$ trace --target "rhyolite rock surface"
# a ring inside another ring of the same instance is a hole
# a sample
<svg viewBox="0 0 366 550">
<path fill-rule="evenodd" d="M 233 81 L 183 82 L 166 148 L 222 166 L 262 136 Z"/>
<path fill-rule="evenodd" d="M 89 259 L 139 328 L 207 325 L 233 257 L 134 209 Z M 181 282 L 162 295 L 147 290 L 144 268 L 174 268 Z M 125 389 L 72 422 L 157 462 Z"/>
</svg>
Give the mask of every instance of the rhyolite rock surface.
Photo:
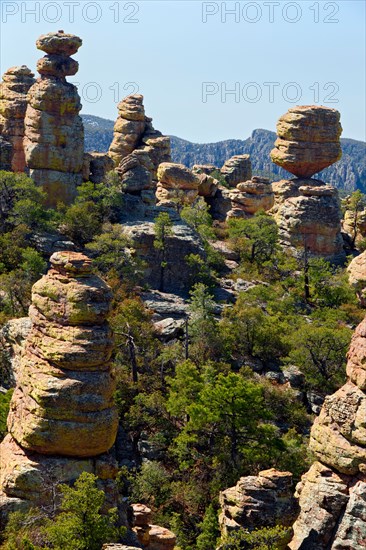
<svg viewBox="0 0 366 550">
<path fill-rule="evenodd" d="M 232 204 L 232 208 L 227 214 L 227 218 L 238 217 L 250 217 L 260 210 L 267 211 L 273 207 L 274 203 L 274 196 L 269 179 L 257 176 L 253 176 L 251 180 L 245 181 L 238 184 L 235 189 L 231 190 L 229 196 Z"/>
<path fill-rule="evenodd" d="M 222 491 L 219 498 L 221 509 L 219 520 L 222 536 L 242 528 L 249 530 L 266 526 L 273 526 L 279 522 L 283 525 L 290 526 L 297 515 L 298 509 L 296 500 L 293 496 L 293 481 L 291 472 L 283 472 L 273 469 L 260 472 L 257 476 L 250 476 L 242 477 L 235 486 Z"/>
<path fill-rule="evenodd" d="M 114 169 L 114 164 L 112 160 L 107 153 L 91 152 L 88 153 L 84 153 L 83 162 L 83 171 L 82 173 L 83 181 L 90 181 L 93 183 L 97 184 L 105 182 L 105 178 L 108 172 Z"/>
<path fill-rule="evenodd" d="M 0 87 L 0 133 L 12 146 L 11 151 L 10 164 L 8 168 L 15 172 L 24 172 L 26 164 L 23 145 L 24 129 L 24 122 L 27 106 L 27 92 L 34 83 L 34 75 L 27 66 L 23 65 L 9 68 L 3 75 Z M 6 163 L 2 160 L 1 164 L 6 170 Z"/>
<path fill-rule="evenodd" d="M 60 31 L 41 36 L 37 41 L 37 47 L 48 54 L 38 62 L 37 68 L 41 76 L 30 89 L 27 96 L 28 104 L 25 119 L 25 126 L 24 149 L 26 160 L 32 179 L 45 190 L 47 195 L 46 204 L 53 207 L 59 202 L 70 204 L 76 195 L 76 186 L 82 182 L 82 177 L 84 146 L 84 133 L 82 120 L 78 112 L 82 109 L 76 86 L 67 82 L 65 77 L 76 74 L 79 63 L 68 56 L 76 53 L 82 42 L 80 37 Z"/>
<path fill-rule="evenodd" d="M 113 161 L 124 191 L 128 193 L 140 194 L 144 190 L 156 188 L 157 170 L 160 163 L 171 161 L 170 144 L 170 138 L 164 135 L 153 127 L 151 118 L 146 116 L 143 101 L 143 95 L 136 94 L 125 97 L 118 105 L 118 117 L 114 126 L 113 139 L 108 154 Z"/>
<path fill-rule="evenodd" d="M 8 434 L 0 446 L 0 516 L 5 517 L 13 509 L 24 509 L 30 506 L 52 506 L 55 490 L 59 483 L 73 483 L 83 470 L 96 474 L 107 498 L 107 505 L 118 506 L 119 498 L 115 480 L 118 470 L 111 448 L 115 440 L 118 423 L 118 413 L 113 401 L 115 378 L 110 363 L 113 344 L 112 332 L 106 319 L 112 298 L 110 289 L 101 279 L 93 274 L 90 260 L 82 254 L 74 252 L 55 252 L 51 258 L 51 270 L 33 286 L 29 316 L 33 324 L 23 345 L 15 390 L 11 401 L 8 419 Z"/>
<path fill-rule="evenodd" d="M 277 124 L 277 132 L 278 138 L 275 143 L 275 147 L 271 152 L 271 158 L 274 163 L 300 178 L 309 178 L 320 171 L 338 161 L 342 155 L 340 140 L 342 129 L 340 122 L 340 114 L 337 110 L 322 106 L 312 105 L 310 106 L 297 106 L 289 109 L 279 120 Z"/>
<path fill-rule="evenodd" d="M 174 203 L 188 204 L 192 204 L 198 195 L 201 182 L 201 176 L 195 173 L 183 165 L 169 162 L 164 162 L 159 165 L 157 174 L 158 182 L 156 193 L 157 205 L 169 205 L 174 206 Z"/>
<path fill-rule="evenodd" d="M 229 187 L 236 187 L 238 183 L 247 181 L 251 179 L 252 175 L 252 168 L 251 163 L 250 156 L 245 154 L 246 155 L 236 155 L 232 157 L 225 161 L 224 165 L 220 169 L 221 174 L 224 178 Z"/>
<path fill-rule="evenodd" d="M 343 239 L 341 233 L 341 208 L 337 189 L 318 180 L 308 179 L 295 179 L 293 180 L 283 180 L 272 183 L 272 187 L 274 199 L 274 205 L 270 212 L 274 217 L 278 225 L 281 243 L 285 246 L 304 251 L 305 246 L 310 255 L 321 256 L 331 260 L 344 259 Z"/>
<path fill-rule="evenodd" d="M 145 550 L 174 550 L 176 541 L 176 535 L 169 530 L 163 527 L 151 524 L 151 509 L 145 505 L 138 503 L 130 505 L 132 506 L 134 521 L 134 525 L 133 530 L 136 535 L 139 542 Z"/>
<path fill-rule="evenodd" d="M 349 282 L 355 290 L 361 306 L 366 308 L 366 251 L 365 251 L 353 259 L 347 269 L 348 274 L 349 278 Z"/>
<path fill-rule="evenodd" d="M 317 459 L 298 485 L 296 495 L 299 499 L 300 513 L 294 525 L 294 535 L 289 547 L 293 550 L 307 549 L 312 550 L 334 550 L 364 548 L 366 544 L 366 317 L 354 332 L 348 355 L 347 372 L 348 382 L 334 394 L 325 398 L 322 409 L 311 430 L 310 448 Z"/>
</svg>

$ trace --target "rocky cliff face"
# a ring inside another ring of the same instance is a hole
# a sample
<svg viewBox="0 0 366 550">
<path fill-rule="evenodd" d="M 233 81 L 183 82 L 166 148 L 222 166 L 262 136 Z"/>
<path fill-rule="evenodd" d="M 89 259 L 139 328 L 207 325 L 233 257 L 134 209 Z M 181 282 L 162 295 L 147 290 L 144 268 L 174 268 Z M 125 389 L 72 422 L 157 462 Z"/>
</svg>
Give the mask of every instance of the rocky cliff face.
<svg viewBox="0 0 366 550">
<path fill-rule="evenodd" d="M 66 81 L 66 76 L 75 75 L 78 69 L 78 62 L 69 57 L 77 52 L 82 43 L 81 39 L 73 35 L 60 31 L 41 36 L 36 42 L 37 48 L 48 54 L 38 61 L 37 68 L 41 76 L 30 89 L 27 96 L 28 104 L 25 120 L 25 129 L 24 148 L 27 165 L 30 169 L 30 175 L 35 182 L 43 187 L 47 194 L 47 204 L 55 207 L 59 201 L 68 204 L 75 198 L 76 186 L 82 182 L 83 157 L 84 149 L 83 140 L 84 134 L 82 121 L 78 114 L 81 108 L 80 99 L 76 87 Z"/>
<path fill-rule="evenodd" d="M 278 138 L 275 143 L 275 147 L 271 153 L 271 158 L 274 163 L 300 178 L 309 178 L 320 171 L 338 161 L 341 157 L 342 153 L 339 139 L 342 131 L 340 123 L 340 113 L 334 109 L 314 105 L 312 106 L 299 106 L 292 108 L 280 118 L 277 124 L 277 132 Z"/>
<path fill-rule="evenodd" d="M 15 507 L 30 505 L 50 505 L 53 488 L 60 483 L 74 481 L 82 471 L 94 472 L 111 487 L 112 501 L 117 498 L 117 490 L 112 480 L 117 471 L 112 456 L 107 454 L 115 440 L 118 422 L 118 415 L 113 403 L 113 394 L 115 386 L 114 376 L 109 363 L 113 345 L 112 333 L 106 320 L 112 296 L 109 287 L 99 278 L 92 274 L 90 260 L 81 254 L 70 252 L 58 252 L 51 257 L 51 270 L 33 286 L 30 316 L 33 324 L 25 342 L 21 358 L 16 388 L 11 402 L 8 423 L 9 434 L 0 445 L 1 494 L 0 509 L 4 513 Z"/>
<path fill-rule="evenodd" d="M 334 550 L 364 548 L 366 544 L 366 318 L 358 327 L 353 337 L 348 356 L 347 370 L 348 382 L 332 396 L 327 397 L 319 416 L 315 421 L 311 434 L 310 447 L 317 459 L 310 469 L 303 477 L 297 488 L 297 494 L 301 511 L 294 525 L 294 536 L 289 546 L 293 550 Z"/>
<path fill-rule="evenodd" d="M 12 67 L 5 72 L 3 76 L 3 81 L 0 85 L 0 133 L 11 145 L 11 156 L 9 169 L 15 172 L 24 172 L 26 166 L 25 157 L 23 146 L 24 128 L 24 120 L 27 107 L 27 92 L 34 83 L 33 74 L 25 65 L 22 66 Z"/>
</svg>

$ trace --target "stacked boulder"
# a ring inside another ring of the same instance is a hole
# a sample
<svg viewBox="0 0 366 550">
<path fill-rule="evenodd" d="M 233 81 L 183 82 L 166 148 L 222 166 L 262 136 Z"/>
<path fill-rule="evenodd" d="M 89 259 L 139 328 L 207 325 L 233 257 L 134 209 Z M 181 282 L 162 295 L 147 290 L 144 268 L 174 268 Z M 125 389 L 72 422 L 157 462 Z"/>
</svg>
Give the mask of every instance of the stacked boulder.
<svg viewBox="0 0 366 550">
<path fill-rule="evenodd" d="M 244 155 L 236 155 L 225 161 L 225 162 L 220 171 L 226 182 L 229 187 L 234 188 L 238 183 L 247 181 L 251 179 L 252 175 L 252 169 L 250 156 L 246 154 Z"/>
<path fill-rule="evenodd" d="M 221 492 L 219 498 L 221 509 L 219 520 L 222 537 L 241 529 L 251 530 L 268 526 L 273 526 L 279 523 L 283 525 L 290 526 L 296 517 L 298 510 L 297 502 L 293 495 L 293 480 L 291 472 L 283 472 L 273 469 L 262 471 L 256 476 L 242 477 L 235 486 Z"/>
<path fill-rule="evenodd" d="M 288 113 L 280 118 L 277 128 L 280 137 L 276 142 L 276 147 L 271 153 L 271 158 L 275 163 L 296 175 L 298 179 L 278 181 L 272 184 L 274 195 L 274 206 L 271 212 L 278 223 L 280 236 L 283 245 L 300 250 L 306 249 L 310 255 L 325 257 L 330 260 L 339 261 L 344 259 L 343 239 L 341 233 L 341 208 L 337 190 L 321 181 L 312 179 L 311 176 L 340 159 L 341 154 L 340 139 L 341 129 L 338 111 L 324 107 L 310 106 L 291 108 Z"/>
<path fill-rule="evenodd" d="M 130 193 L 139 193 L 145 190 L 156 189 L 157 169 L 160 163 L 171 161 L 170 148 L 170 138 L 162 135 L 159 131 L 155 130 L 152 124 L 152 119 L 145 115 L 142 94 L 126 96 L 118 105 L 118 117 L 114 126 L 114 133 L 112 142 L 108 153 L 113 161 L 125 192 Z"/>
<path fill-rule="evenodd" d="M 76 186 L 82 182 L 82 177 L 84 146 L 84 133 L 82 120 L 79 114 L 81 107 L 80 99 L 76 87 L 66 81 L 66 76 L 75 75 L 78 70 L 78 62 L 69 57 L 77 52 L 82 43 L 81 39 L 74 35 L 60 31 L 40 36 L 36 43 L 38 49 L 48 54 L 38 61 L 37 69 L 41 76 L 30 89 L 27 96 L 28 104 L 25 120 L 25 129 L 24 148 L 26 160 L 32 179 L 47 192 L 47 206 L 56 206 L 58 202 L 71 203 L 76 193 Z"/>
<path fill-rule="evenodd" d="M 274 203 L 274 196 L 269 179 L 257 176 L 253 176 L 251 180 L 239 183 L 234 190 L 231 191 L 229 195 L 232 206 L 231 210 L 227 214 L 227 218 L 238 217 L 249 217 L 261 210 L 266 211 L 271 209 Z"/>
<path fill-rule="evenodd" d="M 192 204 L 199 194 L 199 188 L 201 183 L 201 179 L 199 175 L 194 173 L 183 165 L 174 163 L 164 162 L 159 165 L 157 174 L 158 182 L 156 193 L 156 198 L 159 206 L 173 206 L 177 204 Z"/>
<path fill-rule="evenodd" d="M 366 539 L 366 317 L 355 331 L 349 350 L 347 368 L 348 382 L 334 394 L 326 398 L 320 414 L 316 420 L 311 431 L 310 447 L 317 460 L 303 477 L 297 488 L 297 494 L 299 498 L 300 514 L 294 525 L 294 536 L 289 546 L 293 550 L 305 548 L 312 550 L 334 550 L 364 548 Z"/>
<path fill-rule="evenodd" d="M 26 167 L 23 145 L 24 129 L 24 120 L 27 107 L 27 92 L 34 83 L 34 75 L 27 66 L 23 65 L 9 68 L 3 75 L 3 81 L 0 85 L 0 133 L 4 140 L 8 141 L 11 148 L 10 158 L 7 162 L 4 157 L 1 161 L 1 167 L 4 169 L 10 169 L 15 172 L 24 172 Z"/>
<path fill-rule="evenodd" d="M 35 505 L 49 505 L 52 497 L 52 483 L 71 482 L 84 470 L 95 473 L 110 486 L 108 491 L 116 499 L 117 489 L 112 478 L 118 473 L 113 458 L 108 453 L 115 441 L 118 423 L 118 413 L 113 401 L 115 378 L 110 363 L 113 346 L 112 332 L 106 319 L 111 303 L 111 291 L 103 281 L 92 273 L 91 261 L 82 254 L 73 252 L 57 252 L 50 258 L 51 268 L 32 288 L 32 304 L 29 311 L 32 327 L 25 342 L 21 358 L 16 387 L 11 401 L 8 419 L 8 434 L 0 446 L 0 490 L 2 494 L 0 509 L 4 513 L 14 506 L 30 504 Z"/>
<path fill-rule="evenodd" d="M 273 162 L 299 178 L 310 178 L 315 174 L 338 161 L 342 155 L 340 140 L 342 129 L 340 122 L 340 114 L 337 110 L 321 106 L 297 106 L 291 109 L 278 120 L 277 127 L 278 138 L 275 143 L 275 147 L 270 154 Z"/>
<path fill-rule="evenodd" d="M 137 504 L 132 504 L 134 519 L 134 526 L 133 531 L 135 532 L 139 542 L 145 550 L 174 550 L 176 541 L 176 537 L 174 533 L 165 528 L 151 524 L 151 509 L 144 505 L 139 503 Z"/>
</svg>

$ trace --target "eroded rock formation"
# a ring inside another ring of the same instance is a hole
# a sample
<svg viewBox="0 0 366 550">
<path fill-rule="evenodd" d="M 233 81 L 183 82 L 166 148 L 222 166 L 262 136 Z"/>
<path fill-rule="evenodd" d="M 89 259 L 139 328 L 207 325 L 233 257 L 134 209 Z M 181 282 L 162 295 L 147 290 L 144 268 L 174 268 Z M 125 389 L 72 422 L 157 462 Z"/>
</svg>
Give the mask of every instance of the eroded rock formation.
<svg viewBox="0 0 366 550">
<path fill-rule="evenodd" d="M 24 345 L 16 388 L 13 395 L 8 416 L 8 434 L 0 446 L 0 486 L 2 493 L 0 510 L 5 512 L 19 505 L 49 505 L 56 484 L 75 480 L 82 471 L 94 472 L 109 486 L 108 491 L 115 502 L 118 492 L 113 480 L 118 471 L 112 457 L 108 453 L 115 440 L 118 422 L 118 414 L 113 402 L 115 379 L 109 363 L 113 345 L 112 332 L 105 318 L 110 310 L 111 292 L 108 286 L 91 272 L 91 261 L 80 253 L 68 252 L 57 252 L 51 258 L 51 270 L 33 286 L 30 316 L 33 324 Z"/>
<path fill-rule="evenodd" d="M 221 513 L 219 519 L 222 536 L 242 528 L 249 530 L 266 526 L 272 526 L 280 523 L 289 527 L 297 515 L 298 509 L 296 500 L 293 496 L 293 481 L 291 472 L 282 472 L 272 469 L 260 472 L 257 476 L 242 477 L 235 486 L 227 489 L 220 493 Z"/>
<path fill-rule="evenodd" d="M 353 259 L 347 269 L 349 277 L 349 282 L 355 290 L 360 303 L 362 307 L 366 307 L 366 251 L 365 251 Z"/>
<path fill-rule="evenodd" d="M 156 194 L 158 205 L 170 205 L 174 206 L 174 203 L 187 204 L 192 204 L 197 197 L 198 196 L 201 180 L 199 175 L 194 173 L 183 165 L 179 164 L 164 162 L 159 165 L 157 176 L 158 176 L 158 182 Z"/>
<path fill-rule="evenodd" d="M 279 228 L 280 238 L 283 245 L 296 248 L 301 251 L 306 247 L 310 255 L 322 256 L 329 259 L 340 259 L 344 258 L 343 241 L 341 234 L 341 208 L 337 190 L 331 186 L 325 184 L 319 180 L 307 179 L 295 179 L 293 180 L 282 180 L 272 184 L 275 204 L 271 212 L 274 216 Z"/>
<path fill-rule="evenodd" d="M 81 108 L 80 98 L 76 87 L 72 84 L 67 82 L 65 77 L 75 75 L 78 69 L 78 62 L 69 57 L 77 52 L 82 43 L 81 39 L 76 36 L 60 31 L 41 36 L 36 43 L 38 49 L 44 51 L 47 55 L 38 61 L 37 68 L 41 76 L 30 89 L 27 96 L 28 104 L 25 120 L 25 129 L 24 148 L 26 160 L 32 179 L 47 192 L 47 205 L 55 207 L 59 201 L 69 205 L 75 196 L 77 186 L 82 180 L 84 145 L 83 141 L 84 133 L 82 121 L 78 114 Z"/>
<path fill-rule="evenodd" d="M 0 133 L 11 145 L 11 157 L 9 169 L 15 172 L 24 172 L 26 165 L 23 145 L 24 129 L 24 122 L 27 106 L 27 92 L 34 83 L 34 75 L 27 66 L 23 65 L 9 68 L 3 75 L 3 81 L 0 85 Z M 8 164 L 2 161 L 1 165 Z"/>
<path fill-rule="evenodd" d="M 255 176 L 250 180 L 239 183 L 231 192 L 229 196 L 232 204 L 232 208 L 227 215 L 228 218 L 235 217 L 250 217 L 260 210 L 266 211 L 271 209 L 274 203 L 274 196 L 269 179 L 261 177 Z"/>
<path fill-rule="evenodd" d="M 275 147 L 271 152 L 271 158 L 274 163 L 300 178 L 309 178 L 320 171 L 338 161 L 342 155 L 340 140 L 342 129 L 340 122 L 340 114 L 337 110 L 321 106 L 311 105 L 313 106 L 297 106 L 288 110 L 279 120 L 277 124 L 277 132 L 278 138 L 275 143 Z"/>
<path fill-rule="evenodd" d="M 243 182 L 250 180 L 252 176 L 252 169 L 250 157 L 249 155 L 235 155 L 226 161 L 220 170 L 221 174 L 225 179 L 229 187 L 236 187 L 237 184 Z"/>
<path fill-rule="evenodd" d="M 124 190 L 129 193 L 137 193 L 147 189 L 156 189 L 157 169 L 160 163 L 170 161 L 170 138 L 162 135 L 159 131 L 154 129 L 151 118 L 145 115 L 142 94 L 126 96 L 118 105 L 118 117 L 114 126 L 114 133 L 112 142 L 109 149 L 109 155 L 112 159 L 120 178 Z"/>
<path fill-rule="evenodd" d="M 174 533 L 165 528 L 151 524 L 151 509 L 144 505 L 138 503 L 132 505 L 134 517 L 134 526 L 133 531 L 136 533 L 138 540 L 145 550 L 174 550 L 176 541 L 176 537 Z"/>
<path fill-rule="evenodd" d="M 310 448 L 318 459 L 303 477 L 297 488 L 301 512 L 294 525 L 294 536 L 289 546 L 293 550 L 307 549 L 312 550 L 335 550 L 361 548 L 366 547 L 366 317 L 355 331 L 348 354 L 347 372 L 348 382 L 334 394 L 326 398 L 320 414 L 311 431 Z"/>
<path fill-rule="evenodd" d="M 114 169 L 114 164 L 112 160 L 108 154 L 104 153 L 94 152 L 84 153 L 83 168 L 82 176 L 84 181 L 90 181 L 96 184 L 104 182 L 106 174 Z"/>
</svg>

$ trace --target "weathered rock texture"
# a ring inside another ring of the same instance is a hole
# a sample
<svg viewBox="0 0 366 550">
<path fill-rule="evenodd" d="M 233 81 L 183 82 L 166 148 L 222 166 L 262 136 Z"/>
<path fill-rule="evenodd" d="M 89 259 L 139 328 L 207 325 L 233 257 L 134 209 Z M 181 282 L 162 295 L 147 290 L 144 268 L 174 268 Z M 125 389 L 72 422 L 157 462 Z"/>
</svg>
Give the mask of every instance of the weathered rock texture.
<svg viewBox="0 0 366 550">
<path fill-rule="evenodd" d="M 219 186 L 219 181 L 210 174 L 218 169 L 213 165 L 193 165 L 192 172 L 198 175 L 200 180 L 198 191 L 199 196 L 208 197 L 213 197 L 215 196 Z"/>
<path fill-rule="evenodd" d="M 187 204 L 192 204 L 199 194 L 199 189 L 201 182 L 201 176 L 191 171 L 183 165 L 179 164 L 164 162 L 159 165 L 157 174 L 158 178 L 158 183 L 156 193 L 156 198 L 159 205 L 174 205 L 174 203 Z"/>
<path fill-rule="evenodd" d="M 114 164 L 112 160 L 108 154 L 104 153 L 94 152 L 84 153 L 83 168 L 82 176 L 84 181 L 90 181 L 96 184 L 104 182 L 106 174 L 114 169 Z"/>
<path fill-rule="evenodd" d="M 366 307 L 366 251 L 353 259 L 347 269 L 349 277 L 349 282 L 355 290 L 360 303 L 362 307 Z"/>
<path fill-rule="evenodd" d="M 300 178 L 308 178 L 341 159 L 342 154 L 340 140 L 342 129 L 340 122 L 340 114 L 337 110 L 321 106 L 312 106 L 299 106 L 292 108 L 280 118 L 277 124 L 277 132 L 278 138 L 275 143 L 275 147 L 271 152 L 271 158 L 274 163 Z"/>
<path fill-rule="evenodd" d="M 34 82 L 33 73 L 25 65 L 10 68 L 3 75 L 3 81 L 0 85 L 0 133 L 11 145 L 11 156 L 9 168 L 15 172 L 24 172 L 26 165 L 23 145 L 24 129 L 24 120 L 27 107 L 27 95 L 28 91 Z"/>
<path fill-rule="evenodd" d="M 282 180 L 272 184 L 275 204 L 271 212 L 274 216 L 279 228 L 280 238 L 283 245 L 297 248 L 302 251 L 306 247 L 310 255 L 322 256 L 331 259 L 341 258 L 344 254 L 343 247 L 343 240 L 341 234 L 341 208 L 337 190 L 331 186 L 327 185 L 320 181 L 309 179 L 296 179 L 292 180 Z"/>
<path fill-rule="evenodd" d="M 235 155 L 226 161 L 220 170 L 221 174 L 225 179 L 227 184 L 231 187 L 235 187 L 238 183 L 247 181 L 251 179 L 252 175 L 252 169 L 250 157 L 249 155 Z"/>
<path fill-rule="evenodd" d="M 199 255 L 201 258 L 205 258 L 205 252 L 201 241 L 196 232 L 180 220 L 173 222 L 172 230 L 172 234 L 166 238 L 166 259 L 167 265 L 164 271 L 164 292 L 187 293 L 192 283 L 192 276 L 191 269 L 185 258 L 191 254 Z M 150 221 L 144 222 L 127 222 L 124 226 L 124 231 L 131 241 L 135 254 L 142 262 L 144 266 L 144 282 L 154 289 L 159 289 L 161 281 L 161 252 L 154 247 L 155 232 L 154 231 L 154 222 Z"/>
<path fill-rule="evenodd" d="M 33 324 L 25 343 L 20 363 L 17 385 L 12 398 L 8 419 L 8 435 L 0 446 L 0 488 L 3 492 L 2 505 L 6 512 L 14 503 L 13 499 L 44 505 L 49 504 L 52 493 L 52 485 L 75 480 L 82 471 L 92 471 L 112 485 L 109 489 L 114 501 L 117 490 L 112 480 L 117 471 L 111 456 L 107 455 L 115 440 L 119 416 L 113 402 L 115 382 L 109 361 L 113 345 L 111 330 L 106 320 L 110 308 L 111 294 L 109 287 L 91 272 L 91 261 L 81 254 L 72 252 L 57 252 L 51 258 L 51 270 L 33 286 L 30 316 Z"/>
<path fill-rule="evenodd" d="M 291 472 L 281 472 L 273 469 L 260 472 L 257 476 L 242 477 L 235 486 L 227 489 L 220 494 L 221 513 L 219 519 L 221 532 L 223 536 L 231 532 L 242 528 L 250 530 L 266 526 L 271 526 L 279 524 L 290 526 L 297 515 L 298 509 L 296 500 L 293 496 L 293 481 Z"/>
<path fill-rule="evenodd" d="M 109 155 L 112 159 L 118 173 L 124 190 L 128 193 L 137 193 L 147 189 L 156 189 L 157 169 L 160 163 L 171 161 L 170 146 L 170 138 L 162 135 L 159 131 L 154 129 L 151 118 L 145 115 L 142 94 L 126 96 L 118 105 L 118 117 L 114 126 L 114 133 L 112 142 L 109 149 Z"/>
<path fill-rule="evenodd" d="M 9 320 L 0 330 L 0 350 L 2 361 L 0 371 L 1 381 L 1 385 L 7 388 L 14 387 L 17 379 L 20 365 L 21 354 L 24 342 L 28 335 L 32 325 L 30 319 L 27 317 Z"/>
<path fill-rule="evenodd" d="M 348 210 L 345 211 L 343 223 L 343 228 L 344 232 L 348 234 L 350 238 L 352 243 L 357 244 L 361 243 L 366 237 L 366 209 L 356 213 L 354 211 Z"/>
<path fill-rule="evenodd" d="M 81 39 L 76 36 L 60 31 L 41 36 L 36 42 L 37 48 L 48 54 L 37 62 L 37 69 L 41 75 L 30 89 L 27 96 L 28 104 L 25 120 L 25 127 L 24 148 L 26 160 L 32 179 L 47 192 L 47 205 L 55 207 L 59 201 L 69 205 L 75 196 L 76 188 L 82 181 L 82 177 L 84 146 L 83 142 L 84 132 L 81 118 L 78 114 L 81 108 L 80 98 L 76 87 L 72 84 L 67 82 L 65 77 L 69 75 L 75 75 L 78 69 L 78 63 L 69 56 L 76 53 L 82 43 Z"/>
<path fill-rule="evenodd" d="M 229 196 L 232 204 L 232 208 L 227 215 L 228 218 L 235 217 L 250 217 L 260 210 L 266 211 L 271 209 L 274 204 L 274 196 L 269 179 L 256 176 L 253 176 L 251 180 L 245 181 L 238 184 L 235 189 L 231 191 Z"/>
<path fill-rule="evenodd" d="M 294 525 L 294 536 L 289 546 L 293 550 L 307 549 L 312 550 L 333 550 L 366 548 L 366 318 L 358 327 L 353 337 L 348 355 L 347 374 L 349 378 L 346 384 L 334 394 L 326 398 L 320 414 L 311 431 L 310 448 L 318 459 L 303 477 L 297 488 L 301 512 Z"/>
<path fill-rule="evenodd" d="M 11 171 L 12 167 L 12 144 L 0 135 L 0 170 L 2 170 Z"/>
<path fill-rule="evenodd" d="M 165 528 L 151 524 L 151 509 L 142 504 L 132 504 L 132 506 L 134 517 L 134 526 L 133 530 L 136 534 L 138 540 L 145 550 L 174 550 L 176 539 L 175 534 Z"/>
</svg>

